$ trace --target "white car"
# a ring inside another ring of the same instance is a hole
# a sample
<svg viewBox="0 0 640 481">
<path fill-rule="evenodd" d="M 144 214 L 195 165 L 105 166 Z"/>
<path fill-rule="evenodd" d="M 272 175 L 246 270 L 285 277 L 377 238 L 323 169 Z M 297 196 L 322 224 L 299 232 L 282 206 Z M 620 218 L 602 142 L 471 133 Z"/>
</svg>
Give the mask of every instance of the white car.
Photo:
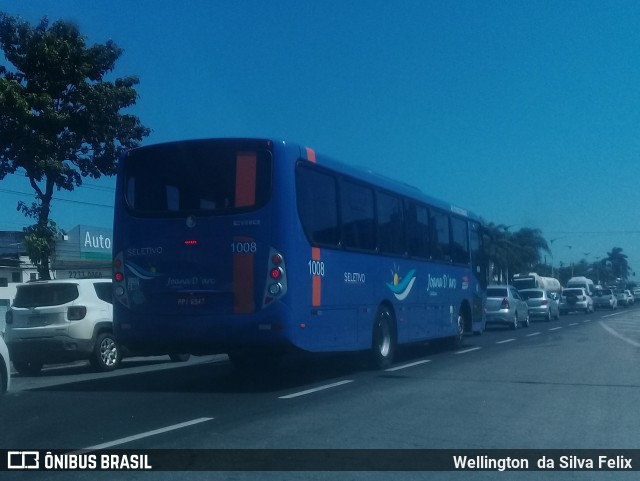
<svg viewBox="0 0 640 481">
<path fill-rule="evenodd" d="M 585 288 L 566 288 L 562 290 L 559 306 L 561 315 L 563 315 L 573 311 L 583 311 L 587 313 L 594 312 L 594 306 L 593 301 Z"/>
<path fill-rule="evenodd" d="M 9 352 L 3 338 L 0 335 L 0 394 L 2 394 L 9 390 L 11 381 L 10 371 L 10 367 Z"/>
<path fill-rule="evenodd" d="M 618 306 L 622 306 L 627 307 L 631 304 L 629 295 L 627 290 L 621 289 L 614 289 L 614 292 L 617 298 L 618 304 Z"/>
<path fill-rule="evenodd" d="M 57 363 L 88 359 L 97 370 L 108 371 L 115 369 L 121 360 L 121 352 L 113 333 L 112 310 L 112 284 L 110 279 L 79 279 L 75 280 L 61 280 L 39 281 L 18 285 L 15 300 L 6 315 L 6 327 L 5 338 L 13 365 L 21 375 L 37 375 L 45 363 Z"/>
</svg>

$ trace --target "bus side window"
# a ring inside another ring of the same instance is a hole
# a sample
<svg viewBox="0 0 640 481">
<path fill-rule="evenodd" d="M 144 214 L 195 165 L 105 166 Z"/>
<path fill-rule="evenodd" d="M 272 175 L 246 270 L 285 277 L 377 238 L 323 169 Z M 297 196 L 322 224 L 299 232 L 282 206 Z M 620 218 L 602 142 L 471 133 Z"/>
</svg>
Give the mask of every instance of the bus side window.
<svg viewBox="0 0 640 481">
<path fill-rule="evenodd" d="M 429 238 L 429 213 L 427 207 L 410 202 L 407 202 L 405 210 L 407 247 L 410 255 L 414 257 L 424 258 L 428 259 L 430 254 Z"/>
<path fill-rule="evenodd" d="M 431 213 L 432 226 L 431 249 L 432 259 L 438 260 L 451 261 L 450 244 L 449 217 L 446 213 L 434 210 L 432 210 Z"/>
<path fill-rule="evenodd" d="M 378 192 L 377 198 L 378 202 L 377 218 L 378 222 L 379 246 L 380 252 L 384 253 L 404 255 L 406 250 L 404 239 L 403 216 L 402 201 L 397 197 Z"/>
<path fill-rule="evenodd" d="M 470 248 L 474 275 L 479 282 L 482 288 L 486 288 L 487 282 L 487 267 L 484 254 L 482 239 L 482 232 L 481 227 L 477 222 L 472 222 L 470 225 Z"/>
<path fill-rule="evenodd" d="M 451 217 L 452 249 L 452 258 L 455 263 L 464 264 L 469 264 L 469 256 L 468 233 L 466 220 L 455 217 Z"/>
<path fill-rule="evenodd" d="M 374 198 L 372 189 L 346 180 L 342 182 L 341 199 L 342 229 L 342 239 L 344 248 L 351 248 L 357 250 L 366 250 L 371 251 L 375 250 L 377 244 L 376 239 L 376 225 L 374 213 Z"/>
<path fill-rule="evenodd" d="M 333 176 L 299 164 L 296 173 L 296 183 L 298 210 L 304 231 L 312 244 L 334 246 L 338 246 L 340 241 L 340 234 L 337 210 L 337 182 Z"/>
</svg>

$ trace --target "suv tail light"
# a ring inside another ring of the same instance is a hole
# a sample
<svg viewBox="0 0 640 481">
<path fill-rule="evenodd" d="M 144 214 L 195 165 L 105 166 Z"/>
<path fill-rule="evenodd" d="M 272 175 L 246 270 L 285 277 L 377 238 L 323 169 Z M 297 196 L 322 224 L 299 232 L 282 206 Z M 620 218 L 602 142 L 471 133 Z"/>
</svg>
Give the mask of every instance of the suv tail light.
<svg viewBox="0 0 640 481">
<path fill-rule="evenodd" d="M 13 312 L 10 310 L 6 312 L 5 317 L 5 324 L 13 324 Z"/>
<path fill-rule="evenodd" d="M 87 312 L 86 306 L 70 306 L 67 311 L 67 319 L 70 321 L 78 320 L 82 320 L 86 316 Z"/>
<path fill-rule="evenodd" d="M 509 309 L 510 305 L 509 306 L 509 302 L 507 298 L 504 298 L 501 304 L 501 309 Z"/>
<path fill-rule="evenodd" d="M 549 304 L 549 301 L 545 299 L 541 301 L 541 305 L 545 306 Z"/>
</svg>

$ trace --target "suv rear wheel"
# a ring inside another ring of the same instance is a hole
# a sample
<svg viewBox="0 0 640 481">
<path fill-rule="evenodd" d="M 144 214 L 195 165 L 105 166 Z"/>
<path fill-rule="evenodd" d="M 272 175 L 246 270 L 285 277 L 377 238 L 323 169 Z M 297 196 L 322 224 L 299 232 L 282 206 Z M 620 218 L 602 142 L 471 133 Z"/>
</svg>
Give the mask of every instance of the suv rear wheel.
<svg viewBox="0 0 640 481">
<path fill-rule="evenodd" d="M 102 333 L 97 338 L 93 354 L 90 360 L 93 367 L 100 371 L 111 371 L 118 367 L 121 360 L 121 351 L 112 333 Z"/>
</svg>

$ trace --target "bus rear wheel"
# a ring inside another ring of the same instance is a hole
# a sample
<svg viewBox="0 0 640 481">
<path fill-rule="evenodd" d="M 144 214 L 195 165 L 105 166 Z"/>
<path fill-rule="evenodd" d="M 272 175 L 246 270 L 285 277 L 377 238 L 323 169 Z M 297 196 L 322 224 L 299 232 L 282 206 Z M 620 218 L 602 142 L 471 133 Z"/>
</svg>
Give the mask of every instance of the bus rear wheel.
<svg viewBox="0 0 640 481">
<path fill-rule="evenodd" d="M 378 311 L 374 323 L 373 330 L 371 354 L 373 367 L 379 369 L 384 369 L 388 367 L 392 364 L 396 349 L 397 343 L 394 318 L 392 313 L 388 307 L 382 305 Z"/>
</svg>

